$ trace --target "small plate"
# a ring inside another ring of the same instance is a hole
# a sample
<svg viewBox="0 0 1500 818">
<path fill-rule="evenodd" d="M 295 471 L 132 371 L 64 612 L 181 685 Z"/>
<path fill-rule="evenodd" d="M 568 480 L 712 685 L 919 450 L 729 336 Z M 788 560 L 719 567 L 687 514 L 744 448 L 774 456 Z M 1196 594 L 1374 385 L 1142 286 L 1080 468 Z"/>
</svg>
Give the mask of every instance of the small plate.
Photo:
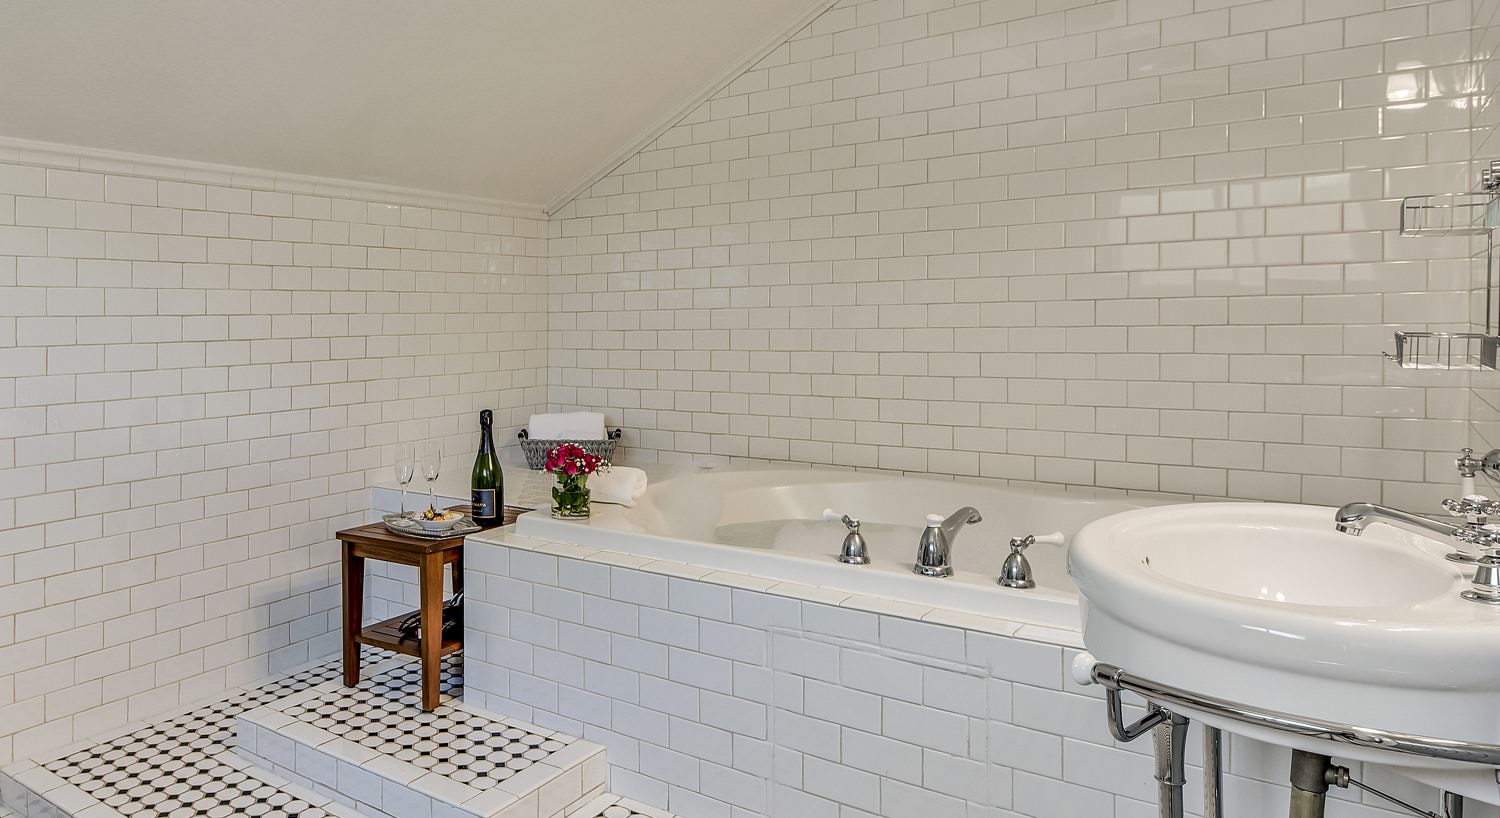
<svg viewBox="0 0 1500 818">
<path fill-rule="evenodd" d="M 396 514 L 386 514 L 382 519 L 387 529 L 395 533 L 430 539 L 445 539 L 462 536 L 480 531 L 483 529 L 467 516 L 463 516 L 446 528 L 435 530 L 426 529 L 416 520 Z"/>
</svg>

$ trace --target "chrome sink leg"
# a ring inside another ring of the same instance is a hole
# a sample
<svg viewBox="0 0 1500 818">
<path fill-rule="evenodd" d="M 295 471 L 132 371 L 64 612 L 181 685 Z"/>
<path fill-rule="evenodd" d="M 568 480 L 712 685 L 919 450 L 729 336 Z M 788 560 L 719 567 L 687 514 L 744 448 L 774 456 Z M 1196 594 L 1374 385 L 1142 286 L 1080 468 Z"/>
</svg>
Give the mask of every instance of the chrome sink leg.
<svg viewBox="0 0 1500 818">
<path fill-rule="evenodd" d="M 1223 818 L 1222 791 L 1222 759 L 1223 743 L 1221 729 L 1205 725 L 1203 735 L 1204 818 Z"/>
<path fill-rule="evenodd" d="M 1464 799 L 1462 795 L 1444 791 L 1442 794 L 1442 805 L 1444 812 L 1444 818 L 1464 818 Z"/>
<path fill-rule="evenodd" d="M 1185 746 L 1189 720 L 1177 713 L 1168 713 L 1167 720 L 1154 727 L 1155 776 L 1158 786 L 1159 818 L 1184 818 Z"/>
</svg>

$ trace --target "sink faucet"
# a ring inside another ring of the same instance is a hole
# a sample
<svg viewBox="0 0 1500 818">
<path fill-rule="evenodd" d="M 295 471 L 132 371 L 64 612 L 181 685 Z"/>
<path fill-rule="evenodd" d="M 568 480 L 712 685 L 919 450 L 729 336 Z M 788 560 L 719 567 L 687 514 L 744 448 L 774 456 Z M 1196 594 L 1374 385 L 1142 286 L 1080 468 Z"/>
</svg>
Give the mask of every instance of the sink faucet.
<svg viewBox="0 0 1500 818">
<path fill-rule="evenodd" d="M 1460 593 L 1465 600 L 1500 606 L 1500 526 L 1490 525 L 1489 520 L 1500 515 L 1500 502 L 1472 494 L 1475 477 L 1481 472 L 1490 480 L 1500 479 L 1500 448 L 1493 449 L 1481 458 L 1474 458 L 1472 449 L 1464 448 L 1454 462 L 1466 497 L 1442 500 L 1442 507 L 1452 516 L 1465 518 L 1462 524 L 1445 523 L 1376 504 L 1359 502 L 1347 504 L 1336 511 L 1334 524 L 1337 531 L 1357 536 L 1371 523 L 1380 521 L 1421 534 L 1448 537 L 1473 546 L 1481 553 L 1477 558 L 1461 552 L 1448 553 L 1447 560 L 1476 566 L 1471 588 Z"/>
<path fill-rule="evenodd" d="M 949 577 L 954 573 L 951 564 L 951 545 L 959 532 L 966 524 L 975 524 L 983 521 L 980 513 L 972 507 L 964 507 L 945 518 L 935 514 L 926 515 L 927 526 L 919 541 L 917 559 L 912 568 L 916 574 L 933 577 Z"/>
<path fill-rule="evenodd" d="M 1358 537 L 1372 522 L 1384 522 L 1422 535 L 1448 537 L 1476 547 L 1483 553 L 1477 558 L 1458 552 L 1447 554 L 1450 561 L 1477 565 L 1471 588 L 1460 593 L 1462 597 L 1472 601 L 1500 606 L 1500 530 L 1487 524 L 1489 518 L 1500 514 L 1500 501 L 1474 497 L 1443 500 L 1442 505 L 1451 515 L 1467 518 L 1462 525 L 1430 519 L 1396 509 L 1364 502 L 1348 503 L 1335 512 L 1334 527 L 1338 531 Z"/>
<path fill-rule="evenodd" d="M 1364 502 L 1353 502 L 1343 506 L 1335 513 L 1335 529 L 1343 533 L 1358 536 L 1372 523 L 1383 522 L 1416 533 L 1429 536 L 1455 537 L 1462 526 L 1421 516 L 1381 505 Z"/>
</svg>

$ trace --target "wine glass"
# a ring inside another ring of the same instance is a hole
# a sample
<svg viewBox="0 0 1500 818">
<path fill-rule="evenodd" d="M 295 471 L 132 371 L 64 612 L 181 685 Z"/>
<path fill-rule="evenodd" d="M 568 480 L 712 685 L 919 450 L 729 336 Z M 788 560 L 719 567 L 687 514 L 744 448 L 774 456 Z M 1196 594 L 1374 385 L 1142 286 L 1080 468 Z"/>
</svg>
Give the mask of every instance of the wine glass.
<svg viewBox="0 0 1500 818">
<path fill-rule="evenodd" d="M 411 443 L 398 443 L 394 468 L 396 480 L 401 487 L 401 500 L 400 515 L 403 519 L 409 516 L 406 506 L 407 487 L 414 477 L 415 471 L 415 446 Z"/>
<path fill-rule="evenodd" d="M 434 483 L 440 474 L 442 453 L 440 444 L 436 441 L 428 441 L 420 446 L 419 457 L 419 468 L 427 482 L 429 497 L 429 509 L 435 510 Z"/>
</svg>

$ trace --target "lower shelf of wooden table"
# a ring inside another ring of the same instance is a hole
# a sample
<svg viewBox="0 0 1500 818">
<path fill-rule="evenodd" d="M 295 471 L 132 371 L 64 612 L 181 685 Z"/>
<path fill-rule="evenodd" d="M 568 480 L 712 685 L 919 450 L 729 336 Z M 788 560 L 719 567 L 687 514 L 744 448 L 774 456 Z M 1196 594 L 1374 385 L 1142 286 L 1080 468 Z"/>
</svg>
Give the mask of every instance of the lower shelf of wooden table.
<svg viewBox="0 0 1500 818">
<path fill-rule="evenodd" d="M 364 627 L 354 638 L 355 642 L 411 656 L 420 656 L 421 637 L 404 637 L 399 630 L 400 623 L 416 612 L 410 612 Z M 463 646 L 461 639 L 444 637 L 440 650 L 440 655 L 445 656 L 460 650 Z"/>
</svg>

